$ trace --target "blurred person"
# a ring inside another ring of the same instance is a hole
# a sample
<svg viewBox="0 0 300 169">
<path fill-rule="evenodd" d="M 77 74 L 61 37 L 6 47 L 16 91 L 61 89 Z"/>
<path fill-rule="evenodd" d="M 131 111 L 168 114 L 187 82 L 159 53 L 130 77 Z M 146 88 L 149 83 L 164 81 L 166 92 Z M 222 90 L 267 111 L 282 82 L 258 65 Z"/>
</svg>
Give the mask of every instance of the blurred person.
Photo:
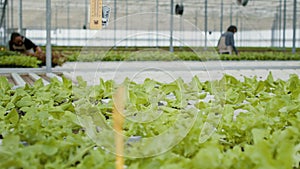
<svg viewBox="0 0 300 169">
<path fill-rule="evenodd" d="M 16 32 L 11 33 L 11 37 L 9 43 L 9 50 L 19 52 L 29 56 L 35 57 L 40 60 L 41 60 L 41 66 L 45 65 L 46 63 L 46 55 L 39 46 L 38 46 L 29 39 Z M 61 66 L 63 63 L 67 61 L 67 56 L 66 58 L 63 54 L 52 51 L 52 65 L 53 67 L 57 65 Z"/>
<path fill-rule="evenodd" d="M 27 38 L 16 32 L 13 32 L 11 35 L 11 37 L 9 43 L 9 50 L 11 51 L 15 51 L 28 55 L 34 56 L 38 55 L 42 53 L 42 49 L 31 41 L 31 40 Z"/>
<path fill-rule="evenodd" d="M 234 33 L 238 32 L 237 31 L 237 27 L 233 25 L 229 26 L 226 32 L 222 34 L 218 42 L 218 47 L 220 55 L 221 54 L 232 54 L 233 50 L 237 56 L 239 53 L 236 47 L 235 46 L 234 37 Z"/>
</svg>

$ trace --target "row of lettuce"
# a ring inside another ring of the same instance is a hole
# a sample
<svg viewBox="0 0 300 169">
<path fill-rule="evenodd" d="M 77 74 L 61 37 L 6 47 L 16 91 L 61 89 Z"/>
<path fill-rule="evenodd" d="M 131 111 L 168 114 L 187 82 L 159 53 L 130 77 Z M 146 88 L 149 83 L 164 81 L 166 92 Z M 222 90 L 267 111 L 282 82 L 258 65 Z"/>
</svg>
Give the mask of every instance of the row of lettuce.
<svg viewBox="0 0 300 169">
<path fill-rule="evenodd" d="M 254 168 L 291 169 L 300 169 L 300 78 L 296 75 L 291 75 L 288 80 L 274 79 L 271 73 L 265 80 L 245 77 L 242 82 L 229 75 L 225 75 L 221 80 L 203 81 L 196 76 L 188 83 L 180 79 L 170 83 L 162 83 L 147 78 L 144 83 L 138 84 L 127 79 L 122 84 L 116 84 L 113 80 L 105 81 L 99 78 L 99 85 L 90 86 L 78 76 L 76 84 L 63 77 L 63 83 L 53 77 L 50 84 L 44 85 L 41 79 L 32 85 L 13 89 L 6 77 L 0 77 L 0 168 L 102 168 L 111 169 L 115 168 L 115 151 L 112 114 L 114 93 L 118 87 L 122 85 L 126 87 L 126 96 L 125 122 L 123 126 L 125 168 L 132 169 L 166 168 L 179 169 L 199 168 L 204 169 L 250 169 Z"/>
<path fill-rule="evenodd" d="M 55 47 L 52 53 L 52 66 L 60 66 L 67 61 L 81 61 L 85 62 L 102 61 L 176 61 L 180 60 L 185 61 L 197 61 L 220 60 L 300 60 L 300 53 L 293 54 L 290 52 L 266 51 L 250 52 L 248 51 L 242 52 L 238 55 L 219 55 L 215 50 L 209 51 L 198 50 L 193 51 L 189 50 L 177 50 L 174 52 L 169 52 L 168 49 L 161 49 L 157 48 L 153 49 L 144 48 L 132 50 L 126 49 L 125 50 L 121 49 L 116 50 L 112 49 L 102 49 L 104 48 L 96 49 L 84 48 L 68 49 L 66 48 L 55 51 Z M 40 56 L 28 57 L 23 57 L 26 56 L 16 52 L 12 52 L 4 50 L 0 50 L 0 67 L 31 67 L 35 68 L 45 65 L 45 53 Z"/>
<path fill-rule="evenodd" d="M 0 67 L 5 68 L 15 68 L 13 67 L 22 68 L 36 68 L 47 65 L 46 64 L 46 54 L 44 53 L 39 53 L 28 55 L 27 55 L 17 52 L 2 50 L 0 52 Z M 59 52 L 52 52 L 52 65 L 53 67 L 57 66 L 61 66 L 68 60 L 67 56 L 66 56 Z"/>
</svg>

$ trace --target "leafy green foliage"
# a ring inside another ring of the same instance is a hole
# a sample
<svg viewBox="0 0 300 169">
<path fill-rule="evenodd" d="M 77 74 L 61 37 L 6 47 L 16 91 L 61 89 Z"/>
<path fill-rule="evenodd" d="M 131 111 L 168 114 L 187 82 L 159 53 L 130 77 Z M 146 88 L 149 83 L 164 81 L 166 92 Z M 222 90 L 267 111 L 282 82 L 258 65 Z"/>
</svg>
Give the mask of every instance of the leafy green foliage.
<svg viewBox="0 0 300 169">
<path fill-rule="evenodd" d="M 67 57 L 69 61 L 129 61 L 173 61 L 177 60 L 190 61 L 196 61 L 219 60 L 300 60 L 300 54 L 295 54 L 280 52 L 241 52 L 240 55 L 218 55 L 217 52 L 211 53 L 213 52 L 202 52 L 198 54 L 192 51 L 176 51 L 172 53 L 167 50 L 151 49 L 144 49 L 142 50 L 138 50 L 133 52 L 131 51 L 118 51 L 113 50 L 107 51 L 92 51 L 94 50 L 89 51 L 79 52 L 78 51 L 74 52 L 65 52 Z"/>
<path fill-rule="evenodd" d="M 5 50 L 1 50 L 0 55 L 0 57 L 5 56 L 15 56 L 18 55 L 16 56 L 22 55 L 20 53 L 12 51 Z"/>
<path fill-rule="evenodd" d="M 224 60 L 300 60 L 300 56 L 299 54 L 295 54 L 279 52 L 245 52 L 241 52 L 239 56 L 237 55 L 221 55 L 221 59 Z"/>
<path fill-rule="evenodd" d="M 288 80 L 275 80 L 271 74 L 264 80 L 245 77 L 242 82 L 227 74 L 220 80 L 202 82 L 195 76 L 190 83 L 186 83 L 182 79 L 178 79 L 171 83 L 161 83 L 147 78 L 141 85 L 127 79 L 122 83 L 127 87 L 126 120 L 124 127 L 124 137 L 140 136 L 143 140 L 125 145 L 125 164 L 128 169 L 159 168 L 185 169 L 193 168 L 222 169 L 283 168 L 298 169 L 300 162 L 300 78 L 296 75 L 291 75 Z M 79 77 L 76 85 L 66 78 L 61 82 L 54 78 L 49 85 L 44 86 L 41 80 L 36 81 L 33 86 L 29 86 L 13 89 L 5 77 L 0 77 L 0 134 L 3 138 L 0 147 L 0 168 L 115 168 L 115 155 L 108 150 L 114 150 L 114 146 L 110 149 L 106 146 L 114 144 L 113 133 L 109 132 L 112 126 L 112 96 L 118 85 L 113 81 L 105 81 L 101 78 L 99 85 L 89 86 Z M 153 141 L 142 141 L 153 137 Z M 133 154 L 137 157 L 148 157 L 146 158 L 134 158 Z M 169 146 L 176 140 L 175 145 Z"/>
<path fill-rule="evenodd" d="M 1 50 L 0 53 L 0 67 L 6 67 L 11 68 L 15 67 L 30 68 L 36 68 L 46 64 L 46 55 L 45 53 L 41 53 L 37 54 L 37 53 L 29 55 L 25 55 L 18 52 L 3 50 Z M 63 53 L 56 52 L 52 52 L 52 66 L 60 66 L 67 61 L 67 57 L 62 54 Z"/>
<path fill-rule="evenodd" d="M 13 55 L 9 56 L 1 56 L 0 59 L 0 67 L 16 67 L 33 68 L 37 68 L 41 62 L 41 61 L 34 57 L 31 57 L 19 55 Z"/>
</svg>

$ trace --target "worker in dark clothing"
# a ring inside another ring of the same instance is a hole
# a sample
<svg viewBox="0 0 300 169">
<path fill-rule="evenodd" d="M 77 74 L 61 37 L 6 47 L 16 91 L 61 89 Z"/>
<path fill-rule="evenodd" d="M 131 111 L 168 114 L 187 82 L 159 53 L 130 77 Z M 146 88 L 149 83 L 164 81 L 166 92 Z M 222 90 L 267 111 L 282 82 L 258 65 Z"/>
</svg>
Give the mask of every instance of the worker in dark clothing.
<svg viewBox="0 0 300 169">
<path fill-rule="evenodd" d="M 11 38 L 9 42 L 9 50 L 14 51 L 20 52 L 25 54 L 28 55 L 34 55 L 40 53 L 42 53 L 42 51 L 40 47 L 36 45 L 29 39 L 16 32 L 14 32 L 11 34 Z"/>
<path fill-rule="evenodd" d="M 41 66 L 45 65 L 46 63 L 46 55 L 42 50 L 40 47 L 35 44 L 29 39 L 16 32 L 15 32 L 11 34 L 11 38 L 9 42 L 9 50 L 19 52 L 29 56 L 35 57 L 39 60 L 41 61 Z M 52 60 L 52 65 L 53 67 L 57 65 L 61 66 L 63 63 L 67 61 L 67 59 L 63 54 L 55 52 L 51 52 L 52 54 L 51 58 Z"/>
<path fill-rule="evenodd" d="M 233 50 L 237 56 L 239 53 L 235 46 L 234 37 L 234 33 L 238 32 L 237 31 L 237 27 L 233 25 L 232 25 L 230 26 L 229 26 L 226 32 L 222 34 L 218 42 L 218 47 L 220 55 L 221 54 L 232 54 Z"/>
</svg>

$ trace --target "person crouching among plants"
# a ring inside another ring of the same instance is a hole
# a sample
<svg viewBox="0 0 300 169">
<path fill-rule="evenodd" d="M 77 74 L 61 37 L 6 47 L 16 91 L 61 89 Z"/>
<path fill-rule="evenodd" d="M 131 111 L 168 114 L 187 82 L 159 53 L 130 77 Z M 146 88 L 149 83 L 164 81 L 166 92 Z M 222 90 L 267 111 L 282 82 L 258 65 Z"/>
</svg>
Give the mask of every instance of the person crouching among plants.
<svg viewBox="0 0 300 169">
<path fill-rule="evenodd" d="M 9 43 L 9 50 L 11 51 L 15 51 L 28 55 L 34 55 L 40 53 L 42 53 L 42 49 L 31 41 L 31 40 L 27 38 L 16 32 L 13 32 L 11 35 L 11 37 Z"/>
<path fill-rule="evenodd" d="M 237 31 L 237 27 L 233 25 L 229 26 L 226 32 L 222 34 L 218 42 L 218 46 L 217 44 L 219 50 L 219 54 L 229 54 L 231 55 L 233 51 L 234 51 L 236 55 L 239 55 L 239 53 L 236 47 L 235 46 L 234 35 Z"/>
<path fill-rule="evenodd" d="M 9 50 L 19 52 L 26 55 L 35 57 L 40 60 L 42 61 L 42 65 L 45 65 L 46 61 L 46 56 L 45 54 L 39 46 L 38 46 L 29 39 L 16 32 L 11 33 L 11 37 L 9 43 Z M 56 66 L 57 65 L 61 66 L 67 60 L 66 57 L 61 54 L 52 52 L 52 66 Z"/>
</svg>

